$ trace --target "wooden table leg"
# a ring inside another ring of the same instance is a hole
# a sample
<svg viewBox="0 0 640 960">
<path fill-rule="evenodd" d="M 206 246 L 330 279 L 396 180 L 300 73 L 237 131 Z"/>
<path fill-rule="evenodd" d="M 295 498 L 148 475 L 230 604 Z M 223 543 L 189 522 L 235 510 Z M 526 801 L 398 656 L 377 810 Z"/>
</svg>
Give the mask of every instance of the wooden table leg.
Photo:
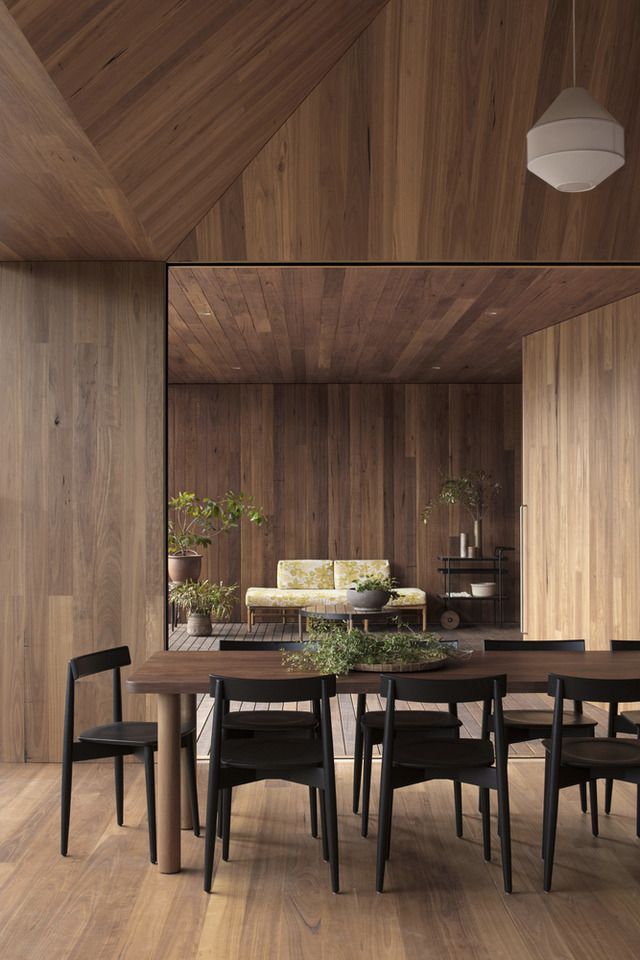
<svg viewBox="0 0 640 960">
<path fill-rule="evenodd" d="M 189 760 L 186 750 L 180 749 L 180 764 L 181 773 L 180 782 L 180 815 L 181 827 L 184 831 L 193 829 L 193 825 L 189 787 L 189 773 L 188 766 Z M 180 696 L 180 715 L 181 723 L 189 723 L 196 727 L 197 722 L 196 703 L 196 694 L 188 694 Z M 194 746 L 195 744 L 195 733 L 194 735 Z"/>
<path fill-rule="evenodd" d="M 180 696 L 176 694 L 158 694 L 158 780 L 157 803 L 157 838 L 158 866 L 161 873 L 175 873 L 181 870 L 180 809 Z"/>
</svg>

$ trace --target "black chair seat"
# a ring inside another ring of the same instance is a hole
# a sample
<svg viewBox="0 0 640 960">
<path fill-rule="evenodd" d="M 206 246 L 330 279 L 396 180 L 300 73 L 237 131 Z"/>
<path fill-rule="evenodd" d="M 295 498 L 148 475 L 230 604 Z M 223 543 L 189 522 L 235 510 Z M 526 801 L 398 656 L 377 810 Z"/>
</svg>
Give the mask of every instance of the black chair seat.
<svg viewBox="0 0 640 960">
<path fill-rule="evenodd" d="M 505 710 L 504 715 L 504 727 L 520 727 L 524 728 L 547 727 L 551 730 L 553 719 L 553 710 Z M 581 714 L 575 711 L 563 711 L 562 727 L 593 727 L 597 726 L 597 721 L 585 714 Z"/>
<path fill-rule="evenodd" d="M 640 727 L 640 710 L 631 710 L 622 712 L 619 716 L 628 723 L 634 727 Z"/>
<path fill-rule="evenodd" d="M 395 725 L 397 729 L 405 729 L 418 730 L 422 728 L 454 729 L 462 726 L 462 722 L 450 712 L 432 710 L 396 710 L 394 715 L 395 719 Z M 383 730 L 385 721 L 385 711 L 366 711 L 361 718 L 362 726 L 376 730 Z"/>
<path fill-rule="evenodd" d="M 570 765 L 585 767 L 640 766 L 640 745 L 639 741 L 613 738 L 570 738 L 562 741 L 561 763 Z M 544 740 L 543 745 L 547 751 L 551 751 L 551 740 Z"/>
<path fill-rule="evenodd" d="M 257 729 L 269 732 L 275 732 L 290 729 L 314 729 L 317 725 L 317 720 L 313 713 L 306 711 L 282 710 L 253 710 L 251 711 L 232 711 L 225 715 L 222 725 L 224 730 L 242 730 L 253 731 Z"/>
<path fill-rule="evenodd" d="M 280 738 L 274 741 L 263 739 L 230 739 L 222 742 L 221 761 L 224 766 L 254 769 L 283 770 L 304 766 L 322 765 L 323 759 L 322 744 L 320 740 L 303 739 L 297 740 Z"/>
<path fill-rule="evenodd" d="M 142 747 L 157 746 L 158 731 L 157 724 L 152 722 L 123 721 L 110 723 L 85 730 L 80 734 L 78 739 L 83 742 L 89 742 L 123 746 Z M 194 733 L 194 726 L 187 722 L 181 725 L 181 737 Z"/>
<path fill-rule="evenodd" d="M 394 748 L 393 758 L 395 763 L 405 766 L 422 768 L 435 767 L 452 768 L 493 766 L 494 760 L 494 753 L 493 746 L 490 740 L 477 739 L 457 739 L 455 740 L 431 740 L 404 745 L 400 740 Z"/>
</svg>

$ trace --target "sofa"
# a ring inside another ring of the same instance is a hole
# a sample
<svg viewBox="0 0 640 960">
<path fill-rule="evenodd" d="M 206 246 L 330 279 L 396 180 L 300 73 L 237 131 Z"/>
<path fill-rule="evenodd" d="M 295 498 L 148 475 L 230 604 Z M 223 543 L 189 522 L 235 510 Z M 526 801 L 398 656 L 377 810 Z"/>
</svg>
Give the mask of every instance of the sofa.
<svg viewBox="0 0 640 960">
<path fill-rule="evenodd" d="M 390 576 L 391 568 L 388 560 L 279 560 L 277 567 L 277 587 L 251 587 L 246 590 L 245 601 L 247 609 L 247 628 L 250 633 L 256 621 L 256 615 L 261 612 L 271 614 L 277 609 L 285 620 L 287 613 L 296 613 L 307 605 L 323 602 L 344 602 L 346 590 L 360 577 L 372 575 Z M 417 587 L 397 587 L 398 598 L 390 601 L 389 606 L 416 611 L 421 617 L 422 630 L 426 630 L 426 593 Z"/>
</svg>

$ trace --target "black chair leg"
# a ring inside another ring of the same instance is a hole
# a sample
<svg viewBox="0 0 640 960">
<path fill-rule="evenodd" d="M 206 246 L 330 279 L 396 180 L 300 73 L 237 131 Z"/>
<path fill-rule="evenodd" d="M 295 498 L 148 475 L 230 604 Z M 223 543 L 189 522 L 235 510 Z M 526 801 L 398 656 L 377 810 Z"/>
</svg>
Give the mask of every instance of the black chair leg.
<svg viewBox="0 0 640 960">
<path fill-rule="evenodd" d="M 220 773 L 217 763 L 212 759 L 210 763 L 208 782 L 206 810 L 204 866 L 204 891 L 211 893 L 216 837 L 216 830 L 218 818 Z"/>
<path fill-rule="evenodd" d="M 149 850 L 150 862 L 157 863 L 156 817 L 155 808 L 155 785 L 154 754 L 153 749 L 149 747 L 144 747 L 144 760 L 146 787 L 147 810 L 149 837 Z"/>
<path fill-rule="evenodd" d="M 463 835 L 462 799 L 462 786 L 460 782 L 454 781 L 453 785 L 454 789 L 455 822 L 456 826 L 456 834 L 460 839 Z"/>
<path fill-rule="evenodd" d="M 314 838 L 318 838 L 318 819 L 317 810 L 316 789 L 313 787 L 309 787 L 309 802 L 310 822 L 311 836 Z"/>
<path fill-rule="evenodd" d="M 72 781 L 72 760 L 66 758 L 63 760 L 61 781 L 61 832 L 60 851 L 62 856 L 67 856 L 68 844 L 70 820 L 71 797 Z"/>
<path fill-rule="evenodd" d="M 394 794 L 392 790 L 391 792 L 389 802 L 389 827 L 387 835 L 386 855 L 386 860 L 390 860 L 391 840 L 391 830 L 393 815 L 393 808 Z"/>
<path fill-rule="evenodd" d="M 325 794 L 325 789 L 320 789 L 319 793 L 320 807 L 321 829 L 322 851 L 322 857 L 325 862 L 329 862 L 329 848 L 327 826 L 327 816 Z"/>
<path fill-rule="evenodd" d="M 227 862 L 229 858 L 230 829 L 231 819 L 232 787 L 230 787 L 222 791 L 223 830 L 222 843 L 222 859 Z"/>
<path fill-rule="evenodd" d="M 485 788 L 481 788 L 479 792 L 480 798 L 480 805 L 482 820 L 483 846 L 483 853 L 485 861 L 491 861 L 491 845 L 490 822 L 490 814 L 489 789 Z"/>
<path fill-rule="evenodd" d="M 597 837 L 599 832 L 598 815 L 597 784 L 597 780 L 589 780 L 589 797 L 591 817 L 592 836 Z"/>
<path fill-rule="evenodd" d="M 640 783 L 637 787 L 636 810 L 636 836 L 640 839 Z"/>
<path fill-rule="evenodd" d="M 587 804 L 587 790 L 586 785 L 587 784 L 583 783 L 579 785 L 580 796 L 581 812 L 586 813 L 588 809 Z"/>
<path fill-rule="evenodd" d="M 549 763 L 549 782 L 545 800 L 547 808 L 545 820 L 544 855 L 544 889 L 547 893 L 551 890 L 558 812 L 559 790 L 558 785 L 554 780 L 551 770 L 551 766 Z"/>
<path fill-rule="evenodd" d="M 381 785 L 378 824 L 377 853 L 376 864 L 376 893 L 383 893 L 385 868 L 390 842 L 392 807 L 392 796 L 393 792 L 390 784 L 382 782 Z"/>
<path fill-rule="evenodd" d="M 612 803 L 613 784 L 613 780 L 607 779 L 605 782 L 605 802 L 604 806 L 605 814 L 610 816 Z"/>
<path fill-rule="evenodd" d="M 373 746 L 372 737 L 368 731 L 364 734 L 363 745 L 363 773 L 362 796 L 361 831 L 361 837 L 367 837 L 368 831 L 370 803 L 371 787 Z"/>
<path fill-rule="evenodd" d="M 335 786 L 335 781 L 329 773 L 327 787 L 325 791 L 326 815 L 328 834 L 329 859 L 332 891 L 336 895 L 339 891 L 339 862 L 338 839 L 337 804 Z"/>
<path fill-rule="evenodd" d="M 366 706 L 366 694 L 358 694 L 356 713 L 356 727 L 355 732 L 354 755 L 353 794 L 353 813 L 358 814 L 361 782 L 363 757 L 362 753 L 363 747 L 363 739 L 362 726 L 360 721 Z"/>
<path fill-rule="evenodd" d="M 194 836 L 200 837 L 200 831 L 199 808 L 197 786 L 197 765 L 195 741 L 195 736 L 190 738 L 186 747 L 188 759 L 188 774 L 190 803 Z"/>
<path fill-rule="evenodd" d="M 115 784 L 116 806 L 117 825 L 122 826 L 124 821 L 124 765 L 122 756 L 116 756 L 114 759 L 114 774 Z"/>
<path fill-rule="evenodd" d="M 508 787 L 507 769 L 506 764 L 497 764 L 498 817 L 499 821 L 502 861 L 504 890 L 509 895 L 512 891 L 511 839 L 510 834 L 510 811 Z"/>
</svg>

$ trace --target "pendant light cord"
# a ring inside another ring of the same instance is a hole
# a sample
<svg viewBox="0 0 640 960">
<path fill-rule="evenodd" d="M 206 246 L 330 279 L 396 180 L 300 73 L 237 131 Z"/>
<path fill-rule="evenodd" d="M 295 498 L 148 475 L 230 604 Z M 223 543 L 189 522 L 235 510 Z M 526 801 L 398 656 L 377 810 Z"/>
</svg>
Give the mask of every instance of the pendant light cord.
<svg viewBox="0 0 640 960">
<path fill-rule="evenodd" d="M 573 46 L 573 87 L 576 87 L 576 0 L 573 0 L 572 7 L 572 24 Z"/>
</svg>

